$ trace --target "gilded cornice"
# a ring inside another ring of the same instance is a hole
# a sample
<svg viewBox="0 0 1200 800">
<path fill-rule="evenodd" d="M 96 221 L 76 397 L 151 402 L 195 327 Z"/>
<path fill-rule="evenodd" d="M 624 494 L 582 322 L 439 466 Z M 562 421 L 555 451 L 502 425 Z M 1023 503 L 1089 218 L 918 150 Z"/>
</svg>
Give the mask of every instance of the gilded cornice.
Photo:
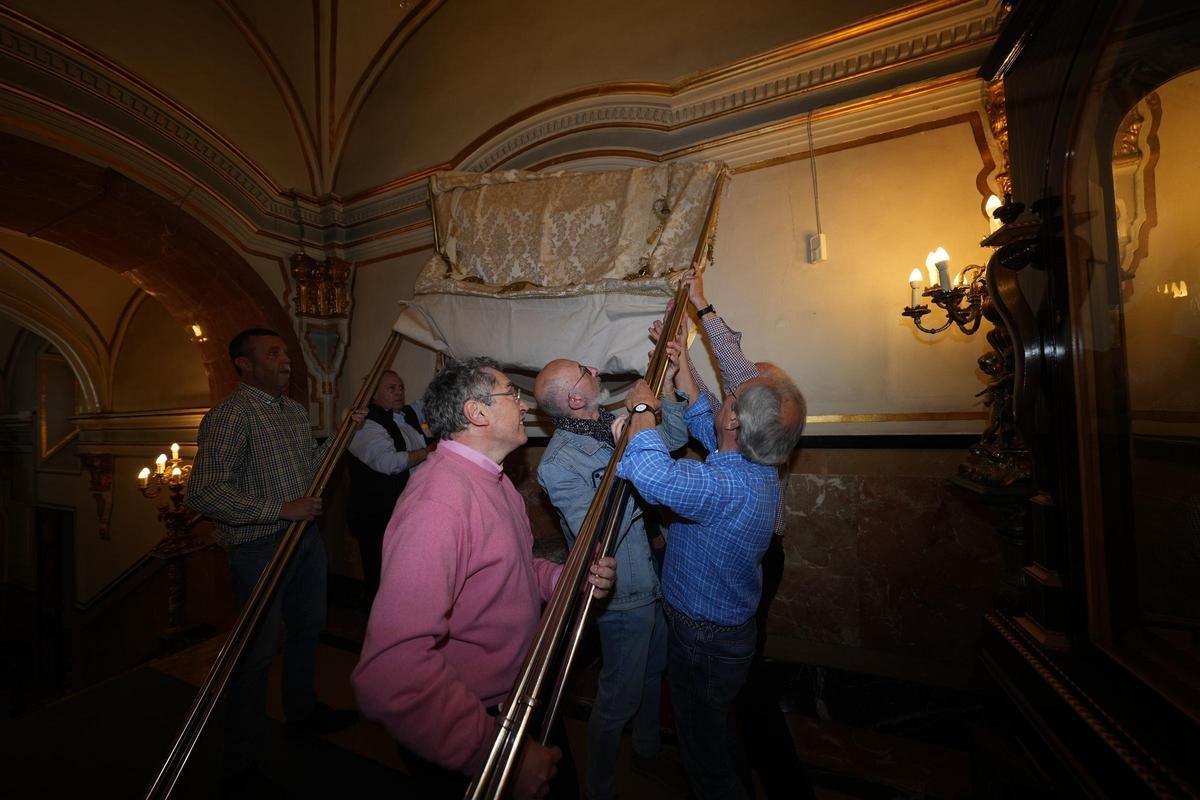
<svg viewBox="0 0 1200 800">
<path fill-rule="evenodd" d="M 313 196 L 280 188 L 235 146 L 177 102 L 96 53 L 0 6 L 0 58 L 6 77 L 0 84 L 0 125 L 80 153 L 108 149 L 101 159 L 188 203 L 190 210 L 224 231 L 245 249 L 284 259 L 301 246 L 352 260 L 380 258 L 383 253 L 417 249 L 429 242 L 427 175 L 444 168 L 480 170 L 567 163 L 601 152 L 624 153 L 624 161 L 658 161 L 681 157 L 741 157 L 730 142 L 749 131 L 756 143 L 743 146 L 746 157 L 767 158 L 794 146 L 794 122 L 813 108 L 846 106 L 908 84 L 926 86 L 932 77 L 970 69 L 995 37 L 1000 0 L 929 0 L 668 84 L 616 83 L 588 87 L 541 102 L 497 124 L 447 162 L 348 196 Z M 862 111 L 883 120 L 892 99 Z M 343 142 L 354 119 L 352 114 L 337 126 L 337 139 Z"/>
<path fill-rule="evenodd" d="M 604 84 L 568 95 L 547 108 L 540 104 L 507 120 L 503 131 L 484 141 L 477 141 L 456 159 L 457 169 L 484 171 L 504 166 L 513 155 L 528 150 L 531 143 L 562 137 L 565 133 L 602 128 L 638 127 L 672 133 L 786 101 L 974 49 L 981 52 L 995 37 L 1000 5 L 986 0 L 944 0 L 917 5 L 773 51 L 671 85 L 649 84 Z"/>
</svg>

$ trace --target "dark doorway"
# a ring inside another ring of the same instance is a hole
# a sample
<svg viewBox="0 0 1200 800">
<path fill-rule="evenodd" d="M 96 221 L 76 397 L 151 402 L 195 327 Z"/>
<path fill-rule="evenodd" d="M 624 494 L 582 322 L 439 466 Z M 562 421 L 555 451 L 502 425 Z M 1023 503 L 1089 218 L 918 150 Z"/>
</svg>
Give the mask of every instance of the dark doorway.
<svg viewBox="0 0 1200 800">
<path fill-rule="evenodd" d="M 73 511 L 54 507 L 37 506 L 35 514 L 36 558 L 36 620 L 37 676 L 39 685 L 53 690 L 67 687 L 71 671 L 70 616 L 73 612 L 74 590 L 74 548 L 75 516 Z"/>
</svg>

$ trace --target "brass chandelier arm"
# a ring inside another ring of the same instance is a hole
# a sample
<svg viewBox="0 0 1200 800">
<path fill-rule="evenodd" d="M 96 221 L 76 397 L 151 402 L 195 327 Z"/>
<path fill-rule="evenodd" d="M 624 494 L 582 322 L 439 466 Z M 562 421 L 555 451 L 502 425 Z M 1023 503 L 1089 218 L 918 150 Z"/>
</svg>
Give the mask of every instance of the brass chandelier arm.
<svg viewBox="0 0 1200 800">
<path fill-rule="evenodd" d="M 925 290 L 924 296 L 929 297 L 933 304 L 943 310 L 947 320 L 941 325 L 932 329 L 921 323 L 922 317 L 932 312 L 928 305 L 907 306 L 902 312 L 902 316 L 910 317 L 918 330 L 931 335 L 943 332 L 954 325 L 967 335 L 974 334 L 980 327 L 983 316 L 983 305 L 987 290 L 984 266 L 970 265 L 962 271 L 963 285 L 946 290 L 935 287 Z"/>
<path fill-rule="evenodd" d="M 209 671 L 163 763 L 146 795 L 147 800 L 165 799 L 171 796 L 197 742 L 204 730 L 263 614 L 273 598 L 280 579 L 289 563 L 308 525 L 308 520 L 292 522 L 285 532 L 271 559 L 266 566 Z M 306 496 L 321 496 L 358 425 L 349 414 L 341 423 L 320 466 L 309 485 Z M 403 339 L 399 333 L 392 332 L 363 383 L 351 408 L 365 407 L 383 371 L 390 366 Z"/>
<path fill-rule="evenodd" d="M 556 660 L 559 665 L 546 709 L 541 719 L 539 740 L 545 744 L 561 709 L 562 699 L 594 601 L 594 587 L 585 582 L 591 565 L 602 556 L 610 555 L 630 492 L 627 482 L 615 475 L 629 439 L 628 426 L 614 445 L 614 451 L 576 538 L 499 721 L 497 733 L 481 771 L 467 789 L 465 800 L 496 800 L 503 796 L 512 778 L 528 730 L 547 685 L 547 679 Z M 687 312 L 688 292 L 681 282 L 646 372 L 646 380 L 655 394 L 660 394 L 669 362 L 665 345 L 675 337 Z M 715 183 L 713 194 L 692 261 L 698 263 L 711 242 L 727 172 L 722 174 Z"/>
</svg>

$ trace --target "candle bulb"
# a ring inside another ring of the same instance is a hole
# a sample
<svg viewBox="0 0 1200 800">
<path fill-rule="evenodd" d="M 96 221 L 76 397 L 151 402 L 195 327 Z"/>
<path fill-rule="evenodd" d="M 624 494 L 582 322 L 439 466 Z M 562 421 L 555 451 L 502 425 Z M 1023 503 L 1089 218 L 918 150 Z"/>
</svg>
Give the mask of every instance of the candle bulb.
<svg viewBox="0 0 1200 800">
<path fill-rule="evenodd" d="M 909 277 L 909 283 L 911 290 L 911 302 L 910 307 L 918 307 L 921 295 L 921 273 L 919 269 L 913 269 Z"/>
<path fill-rule="evenodd" d="M 944 248 L 940 247 L 927 255 L 926 266 L 932 276 L 934 268 L 936 270 L 938 283 L 942 291 L 950 291 L 952 288 L 952 283 L 949 271 L 949 258 L 948 254 Z"/>
<path fill-rule="evenodd" d="M 147 467 L 143 467 L 137 476 L 140 484 L 140 488 L 144 489 L 148 487 L 148 482 L 150 473 L 150 469 Z"/>
<path fill-rule="evenodd" d="M 994 212 L 1002 205 L 1002 201 L 994 194 L 990 195 L 985 205 L 985 211 L 988 217 L 990 233 L 994 233 L 1003 225 L 1002 221 L 994 217 Z"/>
<path fill-rule="evenodd" d="M 182 474 L 182 470 L 178 467 L 174 467 L 171 472 L 171 477 L 174 479 L 178 479 Z"/>
<path fill-rule="evenodd" d="M 161 475 L 165 472 L 167 457 L 165 453 L 161 453 L 157 458 L 155 462 L 156 466 L 156 473 Z"/>
<path fill-rule="evenodd" d="M 171 461 L 178 461 L 179 459 L 180 447 L 178 443 L 172 443 L 170 448 L 171 452 Z"/>
</svg>

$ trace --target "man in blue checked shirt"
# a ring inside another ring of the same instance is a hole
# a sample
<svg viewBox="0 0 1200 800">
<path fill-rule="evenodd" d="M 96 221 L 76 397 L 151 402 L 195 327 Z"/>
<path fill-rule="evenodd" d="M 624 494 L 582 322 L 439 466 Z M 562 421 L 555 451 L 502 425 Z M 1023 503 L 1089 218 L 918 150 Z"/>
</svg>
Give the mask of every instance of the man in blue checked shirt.
<svg viewBox="0 0 1200 800">
<path fill-rule="evenodd" d="M 746 791 L 735 772 L 732 753 L 737 743 L 728 723 L 730 706 L 745 682 L 755 651 L 757 610 L 762 589 L 761 559 L 770 542 L 781 497 L 777 466 L 787 459 L 795 447 L 803 425 L 803 398 L 794 383 L 778 371 L 754 378 L 729 391 L 718 409 L 709 395 L 700 391 L 687 367 L 685 347 L 676 379 L 679 390 L 693 399 L 684 416 L 691 435 L 711 453 L 705 461 L 673 460 L 654 427 L 658 400 L 643 380 L 636 383 L 625 400 L 631 414 L 613 423 L 616 437 L 629 419 L 630 439 L 617 473 L 630 481 L 647 502 L 668 506 L 680 518 L 670 528 L 661 584 L 668 627 L 668 681 L 683 761 L 696 798 L 746 798 Z"/>
</svg>

